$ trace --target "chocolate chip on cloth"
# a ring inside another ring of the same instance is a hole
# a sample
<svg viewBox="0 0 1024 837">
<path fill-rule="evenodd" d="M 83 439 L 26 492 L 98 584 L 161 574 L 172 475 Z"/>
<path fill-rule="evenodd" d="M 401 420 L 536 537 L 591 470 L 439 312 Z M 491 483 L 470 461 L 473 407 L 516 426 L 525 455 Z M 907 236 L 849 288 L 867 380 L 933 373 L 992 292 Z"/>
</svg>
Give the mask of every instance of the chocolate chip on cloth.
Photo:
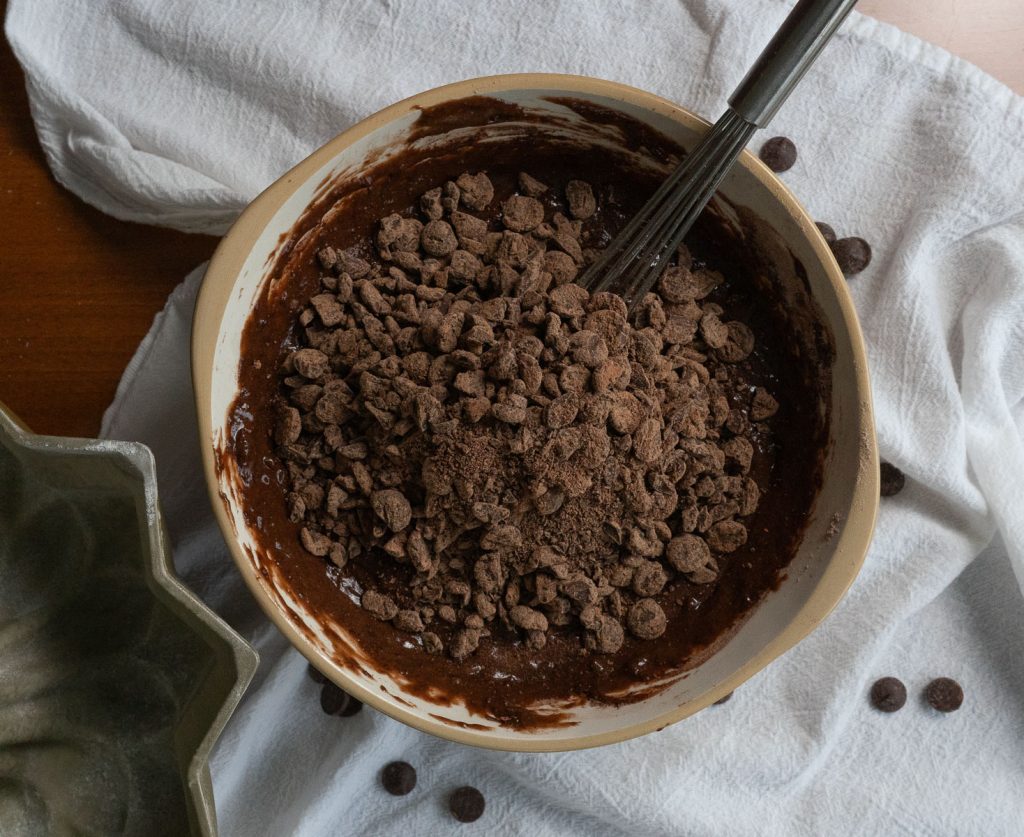
<svg viewBox="0 0 1024 837">
<path fill-rule="evenodd" d="M 825 222 L 815 222 L 816 225 L 826 242 L 831 245 L 837 240 L 837 236 L 833 227 Z"/>
<path fill-rule="evenodd" d="M 889 713 L 894 712 L 902 708 L 906 704 L 907 692 L 905 685 L 898 679 L 894 677 L 884 677 L 874 683 L 870 691 L 870 699 L 873 706 L 878 710 Z"/>
<path fill-rule="evenodd" d="M 358 699 L 354 698 L 331 682 L 325 682 L 321 689 L 320 702 L 321 708 L 326 714 L 347 717 L 354 715 L 361 710 L 363 705 Z"/>
<path fill-rule="evenodd" d="M 350 717 L 359 713 L 362 709 L 364 705 L 361 701 L 349 695 L 349 699 L 347 705 L 342 708 L 340 712 L 336 713 L 343 717 Z"/>
<path fill-rule="evenodd" d="M 380 776 L 381 784 L 388 793 L 397 796 L 404 796 L 411 792 L 416 786 L 417 776 L 415 768 L 407 762 L 401 761 L 395 761 L 387 764 L 382 770 Z"/>
<path fill-rule="evenodd" d="M 780 173 L 788 170 L 795 164 L 797 157 L 797 150 L 795 144 L 788 137 L 778 136 L 766 141 L 762 146 L 759 153 L 760 158 L 773 172 Z"/>
<path fill-rule="evenodd" d="M 924 690 L 924 697 L 928 704 L 938 711 L 945 713 L 956 711 L 962 705 L 964 698 L 963 690 L 959 683 L 949 677 L 941 677 L 931 681 Z"/>
<path fill-rule="evenodd" d="M 843 274 L 849 276 L 860 272 L 866 268 L 871 261 L 872 253 L 870 245 L 862 238 L 856 237 L 846 237 L 832 242 L 830 247 Z"/>
<path fill-rule="evenodd" d="M 880 462 L 880 495 L 884 497 L 892 496 L 900 492 L 904 488 L 905 482 L 905 476 L 902 471 L 890 463 L 886 462 Z"/>
<path fill-rule="evenodd" d="M 481 792 L 472 786 L 463 786 L 454 790 L 450 795 L 448 801 L 450 811 L 457 821 L 464 823 L 476 822 L 483 814 L 486 806 L 485 800 Z"/>
<path fill-rule="evenodd" d="M 771 419 L 781 407 L 772 393 L 747 378 L 747 360 L 758 344 L 752 330 L 711 299 L 725 278 L 691 259 L 684 247 L 630 323 L 623 299 L 610 293 L 593 294 L 573 283 L 590 243 L 584 228 L 598 208 L 591 184 L 570 179 L 562 197 L 524 172 L 518 178 L 519 192 L 495 201 L 495 187 L 485 173 L 466 173 L 424 193 L 416 204 L 423 220 L 394 213 L 379 221 L 375 253 L 321 248 L 318 262 L 328 271 L 298 316 L 298 345 L 288 353 L 279 371 L 273 442 L 288 482 L 285 504 L 304 551 L 346 572 L 358 572 L 362 610 L 398 633 L 406 647 L 465 661 L 501 642 L 539 651 L 557 634 L 581 654 L 614 655 L 628 643 L 654 640 L 669 631 L 668 602 L 696 585 L 708 593 L 748 538 L 744 519 L 758 507 L 760 491 L 751 474 L 755 449 L 772 438 Z M 325 712 L 353 705 L 344 693 L 325 685 Z"/>
</svg>

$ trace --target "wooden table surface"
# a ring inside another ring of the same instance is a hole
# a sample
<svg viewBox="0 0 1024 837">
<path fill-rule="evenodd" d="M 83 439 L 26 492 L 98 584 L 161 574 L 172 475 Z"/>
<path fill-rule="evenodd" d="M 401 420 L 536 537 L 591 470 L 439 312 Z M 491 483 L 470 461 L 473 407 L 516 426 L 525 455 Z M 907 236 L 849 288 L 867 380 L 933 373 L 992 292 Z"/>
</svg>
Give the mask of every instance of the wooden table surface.
<svg viewBox="0 0 1024 837">
<path fill-rule="evenodd" d="M 217 239 L 117 221 L 88 206 L 56 183 L 48 170 L 30 119 L 21 71 L 5 41 L 0 46 L 0 362 L 0 398 L 36 432 L 75 436 L 95 436 L 126 364 L 170 292 L 189 271 L 212 255 Z M 858 10 L 895 24 L 978 64 L 1019 92 L 1024 93 L 1024 2 L 1011 0 L 862 0 Z"/>
</svg>

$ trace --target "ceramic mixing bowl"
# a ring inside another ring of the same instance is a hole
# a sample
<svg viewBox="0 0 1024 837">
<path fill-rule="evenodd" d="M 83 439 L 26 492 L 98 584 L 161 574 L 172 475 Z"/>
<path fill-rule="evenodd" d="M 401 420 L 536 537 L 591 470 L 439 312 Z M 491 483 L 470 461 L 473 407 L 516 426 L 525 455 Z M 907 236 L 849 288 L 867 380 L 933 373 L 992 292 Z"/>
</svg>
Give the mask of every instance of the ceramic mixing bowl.
<svg viewBox="0 0 1024 837">
<path fill-rule="evenodd" d="M 832 358 L 825 371 L 830 383 L 830 435 L 822 485 L 811 520 L 798 551 L 779 584 L 714 654 L 684 674 L 677 674 L 643 699 L 617 706 L 589 703 L 565 709 L 565 722 L 528 732 L 408 693 L 396 679 L 369 666 L 343 662 L 358 658 L 359 641 L 343 625 L 327 624 L 304 606 L 301 592 L 285 588 L 246 522 L 240 504 L 240 475 L 232 466 L 228 417 L 237 389 L 242 331 L 257 294 L 298 218 L 324 191 L 413 142 L 457 149 L 460 143 L 487 141 L 499 152 L 502 141 L 533 131 L 552 132 L 584 142 L 623 144 L 626 139 L 613 126 L 587 117 L 587 103 L 627 115 L 670 137 L 685 148 L 692 148 L 708 124 L 680 107 L 651 94 L 614 83 L 573 76 L 515 75 L 471 80 L 422 93 L 375 114 L 327 143 L 270 187 L 249 206 L 220 245 L 208 269 L 197 305 L 193 331 L 193 375 L 206 476 L 216 515 L 240 572 L 266 613 L 297 648 L 330 679 L 361 700 L 414 727 L 456 741 L 493 748 L 528 751 L 564 750 L 605 744 L 644 734 L 685 718 L 728 693 L 806 636 L 836 605 L 857 574 L 869 544 L 878 504 L 878 465 L 863 339 L 843 277 L 811 217 L 771 172 L 747 151 L 720 187 L 726 220 L 744 219 L 756 240 L 752 243 L 778 274 L 780 293 L 793 310 L 816 308 L 818 323 L 794 323 L 803 340 L 831 340 Z M 439 133 L 424 137 L 422 114 L 441 110 L 449 116 L 431 122 Z M 475 126 L 459 125 L 459 114 L 472 112 Z M 450 105 L 473 96 L 472 107 Z"/>
</svg>

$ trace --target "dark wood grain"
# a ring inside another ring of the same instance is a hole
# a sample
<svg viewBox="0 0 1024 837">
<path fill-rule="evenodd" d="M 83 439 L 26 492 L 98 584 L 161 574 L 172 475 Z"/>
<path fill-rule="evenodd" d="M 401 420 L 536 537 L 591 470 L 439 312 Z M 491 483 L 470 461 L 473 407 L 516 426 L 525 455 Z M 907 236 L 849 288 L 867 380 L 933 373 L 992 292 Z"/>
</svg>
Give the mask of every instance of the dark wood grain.
<svg viewBox="0 0 1024 837">
<path fill-rule="evenodd" d="M 190 270 L 211 256 L 217 240 L 208 236 L 191 235 L 115 220 L 87 205 L 56 182 L 47 167 L 30 118 L 23 75 L 5 39 L 0 46 L 0 399 L 36 432 L 72 436 L 95 436 L 126 364 L 171 291 Z M 0 3 L 0 20 L 7 8 L 5 2 Z"/>
</svg>

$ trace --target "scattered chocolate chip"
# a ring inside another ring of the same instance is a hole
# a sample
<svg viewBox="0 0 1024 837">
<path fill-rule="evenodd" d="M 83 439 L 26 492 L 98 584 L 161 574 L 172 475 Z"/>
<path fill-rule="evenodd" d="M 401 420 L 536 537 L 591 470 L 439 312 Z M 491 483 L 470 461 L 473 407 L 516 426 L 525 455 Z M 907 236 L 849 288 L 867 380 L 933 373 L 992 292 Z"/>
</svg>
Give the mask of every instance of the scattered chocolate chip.
<svg viewBox="0 0 1024 837">
<path fill-rule="evenodd" d="M 632 580 L 632 589 L 638 596 L 651 597 L 658 595 L 666 585 L 667 577 L 661 564 L 655 561 L 648 561 L 643 562 L 635 568 Z"/>
<path fill-rule="evenodd" d="M 355 714 L 359 710 L 350 708 L 353 702 L 362 706 L 352 696 L 331 682 L 326 682 L 321 690 L 321 708 L 329 715 L 340 715 L 344 717 Z"/>
<path fill-rule="evenodd" d="M 421 233 L 421 245 L 423 249 L 429 256 L 440 257 L 450 255 L 458 246 L 457 238 L 450 224 L 438 218 L 425 225 Z"/>
<path fill-rule="evenodd" d="M 294 443 L 298 440 L 301 433 L 301 415 L 297 408 L 286 406 L 279 408 L 274 439 L 278 445 L 286 445 Z"/>
<path fill-rule="evenodd" d="M 408 501 L 399 491 L 391 489 L 374 492 L 371 496 L 371 503 L 374 511 L 387 525 L 392 532 L 397 532 L 407 527 L 411 519 L 411 507 Z"/>
<path fill-rule="evenodd" d="M 391 597 L 369 588 L 363 592 L 361 599 L 362 608 L 378 619 L 384 621 L 389 621 L 397 616 L 399 609 Z"/>
<path fill-rule="evenodd" d="M 324 684 L 328 682 L 327 678 L 317 669 L 312 664 L 308 664 L 307 669 L 307 674 L 311 680 L 319 684 Z"/>
<path fill-rule="evenodd" d="M 441 186 L 428 191 L 421 196 L 420 207 L 423 213 L 431 220 L 437 220 L 442 218 L 444 212 L 444 208 L 441 201 L 442 193 Z"/>
<path fill-rule="evenodd" d="M 718 357 L 725 362 L 738 363 L 746 359 L 754 349 L 754 336 L 749 327 L 739 321 L 731 321 L 726 324 L 728 331 L 727 343 L 716 350 Z"/>
<path fill-rule="evenodd" d="M 532 197 L 538 197 L 542 194 L 547 191 L 548 187 L 525 172 L 520 172 L 518 176 L 518 185 L 523 194 Z"/>
<path fill-rule="evenodd" d="M 747 528 L 737 520 L 726 520 L 713 524 L 707 532 L 707 543 L 715 552 L 728 553 L 734 552 L 747 541 Z"/>
<path fill-rule="evenodd" d="M 513 195 L 506 200 L 502 207 L 502 217 L 506 228 L 518 232 L 527 232 L 534 229 L 544 220 L 544 207 L 539 201 L 532 197 Z"/>
<path fill-rule="evenodd" d="M 463 786 L 454 790 L 450 795 L 448 800 L 450 812 L 459 822 L 468 823 L 476 821 L 483 815 L 485 808 L 485 799 L 481 792 L 472 786 Z"/>
<path fill-rule="evenodd" d="M 725 695 L 713 703 L 713 705 L 721 705 L 727 703 L 733 696 L 734 692 L 730 692 Z"/>
<path fill-rule="evenodd" d="M 797 150 L 795 144 L 788 137 L 778 136 L 766 141 L 762 146 L 759 153 L 760 158 L 773 172 L 780 173 L 788 170 L 795 164 L 797 157 Z"/>
<path fill-rule="evenodd" d="M 623 628 L 619 621 L 610 615 L 602 614 L 597 619 L 593 628 L 595 647 L 599 653 L 612 654 L 616 652 L 622 647 L 625 638 Z"/>
<path fill-rule="evenodd" d="M 826 223 L 822 222 L 815 222 L 818 229 L 827 243 L 831 245 L 837 240 L 837 236 L 833 227 Z"/>
<path fill-rule="evenodd" d="M 385 790 L 389 793 L 396 796 L 404 796 L 411 792 L 416 786 L 417 776 L 415 768 L 405 761 L 396 761 L 386 764 L 380 775 L 380 781 Z"/>
<path fill-rule="evenodd" d="M 481 629 L 467 628 L 455 634 L 449 646 L 449 652 L 454 659 L 459 660 L 463 659 L 473 653 L 478 648 L 481 635 Z"/>
<path fill-rule="evenodd" d="M 683 573 L 695 572 L 708 564 L 711 559 L 711 553 L 706 542 L 699 535 L 685 533 L 672 539 L 665 548 L 665 555 L 671 567 L 677 571 Z"/>
<path fill-rule="evenodd" d="M 357 280 L 363 277 L 370 272 L 370 263 L 349 250 L 337 252 L 337 262 L 334 269 L 340 274 L 347 274 L 353 279 Z"/>
<path fill-rule="evenodd" d="M 324 534 L 312 531 L 305 527 L 300 530 L 300 541 L 305 549 L 314 556 L 322 557 L 328 554 L 331 546 L 331 539 Z"/>
<path fill-rule="evenodd" d="M 924 690 L 924 697 L 928 704 L 938 711 L 946 713 L 958 710 L 963 703 L 964 697 L 963 690 L 959 683 L 949 677 L 941 677 L 931 681 Z"/>
<path fill-rule="evenodd" d="M 898 679 L 894 677 L 885 677 L 876 681 L 872 686 L 870 692 L 870 699 L 873 706 L 878 710 L 889 713 L 894 712 L 902 708 L 906 704 L 907 692 L 905 685 Z"/>
<path fill-rule="evenodd" d="M 305 348 L 296 351 L 291 359 L 296 371 L 302 376 L 308 379 L 318 379 L 326 375 L 329 370 L 329 359 L 325 353 L 313 348 Z"/>
<path fill-rule="evenodd" d="M 880 497 L 892 496 L 898 493 L 904 488 L 905 482 L 905 476 L 901 470 L 890 463 L 884 461 L 880 463 Z"/>
<path fill-rule="evenodd" d="M 858 237 L 846 237 L 835 241 L 829 245 L 843 274 L 849 276 L 860 272 L 866 268 L 871 261 L 872 253 L 870 245 L 863 239 Z"/>
<path fill-rule="evenodd" d="M 331 247 L 327 246 L 320 249 L 317 253 L 318 260 L 321 266 L 326 270 L 332 269 L 336 264 L 338 260 L 337 252 Z"/>
<path fill-rule="evenodd" d="M 570 180 L 566 186 L 566 194 L 569 205 L 570 213 L 574 219 L 585 219 L 591 217 L 596 210 L 596 200 L 592 188 L 589 183 L 577 180 Z"/>
<path fill-rule="evenodd" d="M 627 624 L 632 634 L 641 639 L 654 639 L 664 633 L 667 623 L 664 611 L 657 602 L 649 598 L 639 599 L 630 609 L 627 618 Z"/>
<path fill-rule="evenodd" d="M 461 202 L 471 209 L 482 210 L 489 205 L 494 195 L 493 185 L 484 172 L 473 175 L 465 173 L 457 177 L 456 184 L 460 190 Z"/>
<path fill-rule="evenodd" d="M 753 421 L 761 421 L 772 416 L 777 412 L 779 405 L 776 399 L 769 393 L 764 388 L 758 387 L 755 391 L 751 404 L 750 411 L 750 419 Z"/>
</svg>

